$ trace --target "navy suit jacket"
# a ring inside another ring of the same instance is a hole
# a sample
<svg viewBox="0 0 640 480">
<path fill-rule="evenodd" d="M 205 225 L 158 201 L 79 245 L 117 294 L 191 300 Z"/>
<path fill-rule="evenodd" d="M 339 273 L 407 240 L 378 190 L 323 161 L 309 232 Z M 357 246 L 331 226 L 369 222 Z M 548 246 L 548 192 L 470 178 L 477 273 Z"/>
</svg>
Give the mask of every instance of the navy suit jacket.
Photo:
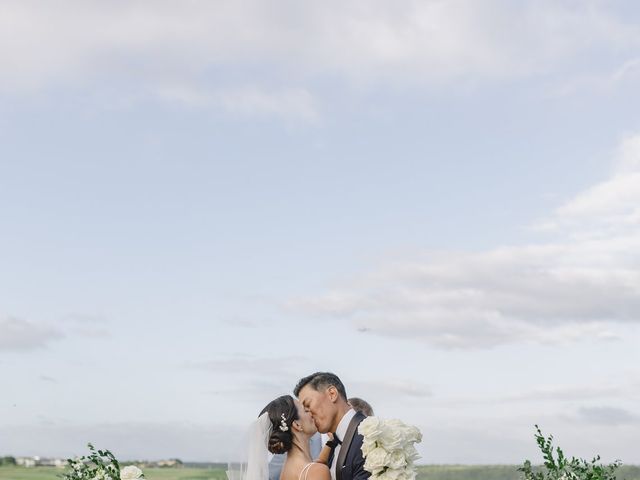
<svg viewBox="0 0 640 480">
<path fill-rule="evenodd" d="M 359 425 L 366 417 L 363 413 L 357 412 L 351 421 L 348 427 L 339 452 L 336 460 L 336 480 L 367 480 L 371 474 L 364 469 L 364 460 L 361 448 L 363 443 L 363 436 L 358 433 L 357 429 Z"/>
</svg>

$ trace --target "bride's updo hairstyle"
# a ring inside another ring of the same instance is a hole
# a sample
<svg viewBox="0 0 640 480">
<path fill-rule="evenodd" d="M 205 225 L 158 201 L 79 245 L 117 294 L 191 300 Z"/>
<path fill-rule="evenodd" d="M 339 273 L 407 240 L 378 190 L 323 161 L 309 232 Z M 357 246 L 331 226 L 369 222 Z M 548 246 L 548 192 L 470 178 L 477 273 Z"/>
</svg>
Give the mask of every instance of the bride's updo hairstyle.
<svg viewBox="0 0 640 480">
<path fill-rule="evenodd" d="M 298 415 L 294 400 L 290 395 L 284 395 L 270 402 L 262 411 L 260 415 L 267 412 L 272 425 L 272 432 L 267 445 L 268 450 L 274 454 L 282 454 L 287 452 L 291 449 L 293 444 L 292 423 L 298 419 Z"/>
</svg>

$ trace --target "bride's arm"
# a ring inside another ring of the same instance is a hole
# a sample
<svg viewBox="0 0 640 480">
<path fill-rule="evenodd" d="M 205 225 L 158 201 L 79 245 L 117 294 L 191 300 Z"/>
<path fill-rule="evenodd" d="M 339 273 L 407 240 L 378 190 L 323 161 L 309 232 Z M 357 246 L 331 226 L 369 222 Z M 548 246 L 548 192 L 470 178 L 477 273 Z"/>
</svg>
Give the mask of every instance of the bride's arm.
<svg viewBox="0 0 640 480">
<path fill-rule="evenodd" d="M 328 433 L 329 442 L 324 444 L 321 451 L 318 456 L 319 457 L 313 461 L 324 464 L 325 465 L 329 465 L 329 460 L 331 455 L 332 449 L 328 444 L 330 442 L 333 441 L 333 435 L 330 433 Z"/>
<path fill-rule="evenodd" d="M 317 459 L 314 460 L 315 462 L 327 465 L 329 464 L 329 460 L 331 453 L 331 448 L 326 445 L 324 445 Z"/>
</svg>

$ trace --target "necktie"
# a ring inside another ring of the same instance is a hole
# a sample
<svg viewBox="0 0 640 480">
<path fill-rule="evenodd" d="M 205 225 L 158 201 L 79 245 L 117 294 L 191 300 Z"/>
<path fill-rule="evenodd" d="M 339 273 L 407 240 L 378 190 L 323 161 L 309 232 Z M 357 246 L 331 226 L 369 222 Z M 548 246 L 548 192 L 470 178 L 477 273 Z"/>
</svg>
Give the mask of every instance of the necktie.
<svg viewBox="0 0 640 480">
<path fill-rule="evenodd" d="M 326 445 L 330 447 L 334 451 L 337 446 L 342 444 L 342 442 L 339 438 L 336 433 L 332 433 L 333 439 L 326 442 Z"/>
<path fill-rule="evenodd" d="M 342 444 L 342 442 L 337 435 L 333 432 L 333 439 L 329 441 L 325 444 L 331 448 L 329 459 L 329 463 L 331 475 L 332 480 L 335 480 L 336 471 L 335 466 L 335 462 L 337 461 L 336 456 L 336 450 L 337 446 Z"/>
</svg>

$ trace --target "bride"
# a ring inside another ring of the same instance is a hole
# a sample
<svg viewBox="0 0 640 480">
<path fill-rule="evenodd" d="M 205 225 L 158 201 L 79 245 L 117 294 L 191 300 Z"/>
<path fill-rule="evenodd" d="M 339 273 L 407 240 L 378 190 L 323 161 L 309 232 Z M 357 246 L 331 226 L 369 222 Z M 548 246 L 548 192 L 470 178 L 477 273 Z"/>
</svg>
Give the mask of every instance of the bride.
<svg viewBox="0 0 640 480">
<path fill-rule="evenodd" d="M 315 424 L 311 416 L 298 401 L 289 395 L 284 395 L 270 402 L 262 411 L 258 419 L 254 424 L 252 436 L 250 440 L 249 451 L 245 475 L 240 474 L 239 478 L 243 480 L 268 480 L 268 457 L 267 450 L 274 454 L 287 453 L 287 457 L 282 469 L 280 480 L 331 480 L 330 470 L 325 464 L 314 462 L 310 450 L 310 439 L 317 431 Z M 229 480 L 237 480 L 231 476 L 231 470 L 229 474 Z"/>
</svg>

